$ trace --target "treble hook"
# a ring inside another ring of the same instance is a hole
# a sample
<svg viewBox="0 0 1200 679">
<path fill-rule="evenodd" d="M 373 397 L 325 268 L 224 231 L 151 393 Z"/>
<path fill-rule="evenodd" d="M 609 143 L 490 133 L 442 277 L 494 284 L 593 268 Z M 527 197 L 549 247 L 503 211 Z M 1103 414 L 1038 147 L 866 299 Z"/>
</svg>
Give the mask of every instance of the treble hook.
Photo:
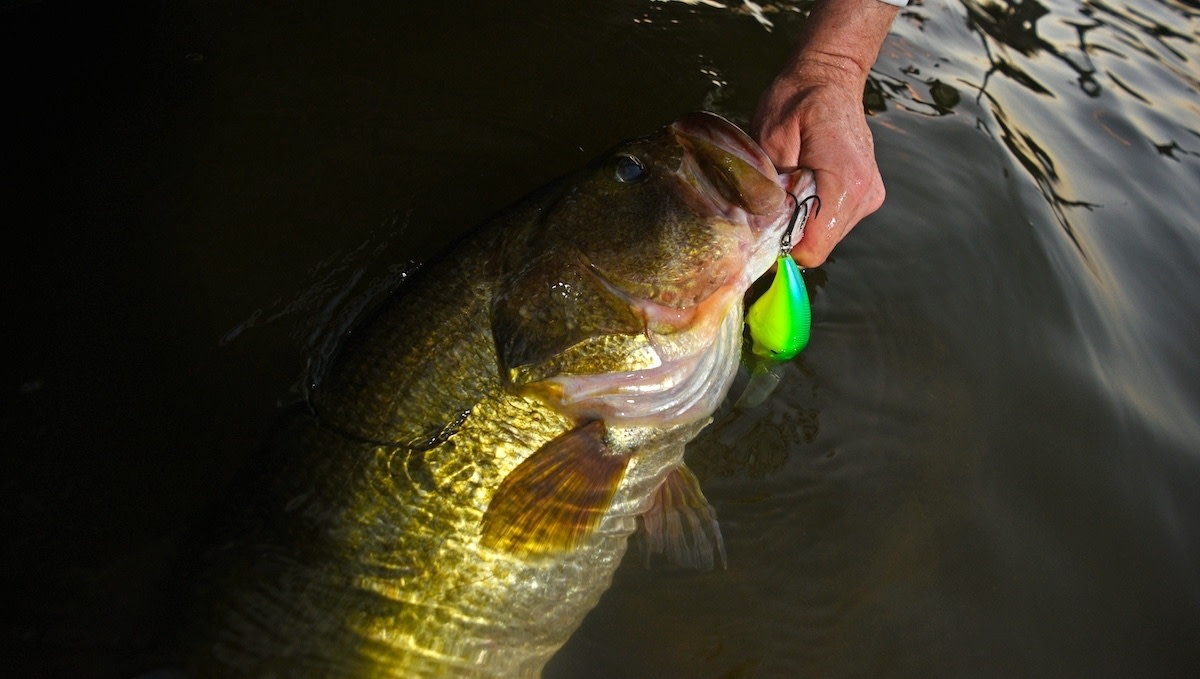
<svg viewBox="0 0 1200 679">
<path fill-rule="evenodd" d="M 792 245 L 792 234 L 803 208 L 804 217 L 799 226 L 799 236 L 802 238 L 805 225 L 810 216 L 814 216 L 819 213 L 821 201 L 815 193 L 801 201 L 795 194 L 788 192 L 796 204 L 788 227 L 785 231 L 781 240 L 780 250 L 783 255 L 790 252 Z M 811 201 L 812 207 L 808 207 Z"/>
<path fill-rule="evenodd" d="M 747 309 L 746 320 L 752 341 L 752 354 L 782 362 L 791 359 L 807 345 L 811 327 L 811 308 L 801 271 L 791 254 L 792 234 L 799 220 L 798 239 L 802 238 L 804 227 L 809 217 L 820 209 L 820 201 L 814 193 L 802 201 L 789 191 L 796 205 L 789 224 L 782 236 L 776 271 L 769 288 Z"/>
</svg>

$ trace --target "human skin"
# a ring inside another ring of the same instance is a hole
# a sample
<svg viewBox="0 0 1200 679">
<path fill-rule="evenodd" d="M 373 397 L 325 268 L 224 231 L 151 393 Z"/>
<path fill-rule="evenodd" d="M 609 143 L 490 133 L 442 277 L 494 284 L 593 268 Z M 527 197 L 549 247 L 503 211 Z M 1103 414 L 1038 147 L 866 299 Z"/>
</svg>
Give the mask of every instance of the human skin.
<svg viewBox="0 0 1200 679">
<path fill-rule="evenodd" d="M 802 267 L 818 267 L 859 221 L 881 207 L 886 191 L 875 159 L 873 139 L 862 105 L 865 83 L 899 8 L 877 0 L 822 0 L 813 10 L 789 61 L 761 96 L 752 120 L 751 132 L 781 172 L 803 167 L 813 169 L 821 210 L 808 220 L 802 239 L 793 245 L 792 255 Z"/>
</svg>

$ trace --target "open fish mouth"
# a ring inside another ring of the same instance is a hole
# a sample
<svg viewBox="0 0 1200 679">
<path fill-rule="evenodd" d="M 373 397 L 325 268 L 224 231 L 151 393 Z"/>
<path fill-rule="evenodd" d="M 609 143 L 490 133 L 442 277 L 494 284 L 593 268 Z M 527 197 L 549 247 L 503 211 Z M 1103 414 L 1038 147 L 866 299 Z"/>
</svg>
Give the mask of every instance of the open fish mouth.
<svg viewBox="0 0 1200 679">
<path fill-rule="evenodd" d="M 753 215 L 769 215 L 779 210 L 782 202 L 786 199 L 786 191 L 778 184 L 778 174 L 770 159 L 757 143 L 738 127 L 720 116 L 707 112 L 691 113 L 670 125 L 678 141 L 687 151 L 685 162 L 692 175 L 702 182 L 701 193 L 710 196 L 720 196 L 732 206 L 736 206 Z"/>
<path fill-rule="evenodd" d="M 780 174 L 764 150 L 744 131 L 721 116 L 708 112 L 696 112 L 677 120 L 670 126 L 680 144 L 686 151 L 683 166 L 680 171 L 688 176 L 698 195 L 706 200 L 714 213 L 745 221 L 750 228 L 757 246 L 767 244 L 778 247 L 790 222 L 780 219 L 780 214 L 787 214 L 816 192 L 812 172 L 806 169 Z M 770 252 L 771 257 L 764 266 L 757 261 L 746 261 L 755 279 L 763 273 L 773 260 L 774 253 Z M 754 247 L 755 253 L 763 248 Z"/>
<path fill-rule="evenodd" d="M 693 272 L 684 285 L 672 285 L 670 297 L 658 289 L 644 288 L 611 278 L 584 256 L 585 270 L 608 292 L 637 313 L 645 323 L 640 367 L 598 374 L 561 374 L 541 382 L 537 390 L 561 411 L 582 419 L 595 418 L 622 425 L 671 425 L 706 417 L 718 406 L 733 379 L 740 354 L 742 319 L 741 299 L 752 282 L 768 270 L 774 261 L 798 199 L 792 192 L 806 180 L 811 193 L 811 172 L 779 174 L 764 151 L 741 129 L 716 114 L 695 112 L 673 123 L 667 128 L 684 152 L 675 174 L 692 206 L 731 247 Z"/>
<path fill-rule="evenodd" d="M 737 245 L 689 273 L 686 282 L 666 290 L 630 290 L 607 277 L 602 269 L 589 265 L 589 271 L 643 315 L 650 327 L 673 331 L 692 325 L 698 314 L 722 317 L 734 299 L 740 299 L 748 286 L 772 266 L 798 204 L 814 190 L 811 172 L 807 170 L 780 174 L 764 150 L 744 131 L 721 116 L 708 112 L 696 112 L 685 116 L 667 126 L 684 153 L 675 174 L 685 187 L 683 192 L 700 214 L 709 215 L 711 229 L 724 231 L 722 238 Z"/>
</svg>

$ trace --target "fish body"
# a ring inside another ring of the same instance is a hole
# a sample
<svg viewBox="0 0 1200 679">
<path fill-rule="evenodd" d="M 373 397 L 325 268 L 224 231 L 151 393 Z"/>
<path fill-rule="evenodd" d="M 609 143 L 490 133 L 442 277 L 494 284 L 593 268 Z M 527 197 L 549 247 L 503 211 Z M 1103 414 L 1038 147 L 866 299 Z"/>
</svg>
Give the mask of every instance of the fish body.
<svg viewBox="0 0 1200 679">
<path fill-rule="evenodd" d="M 238 537 L 213 552 L 187 669 L 195 676 L 317 676 L 326 677 L 535 676 L 606 590 L 641 517 L 648 556 L 702 569 L 725 557 L 714 515 L 682 460 L 685 445 L 706 425 L 736 374 L 742 342 L 742 296 L 774 261 L 797 194 L 813 192 L 810 172 L 779 175 L 757 145 L 733 125 L 713 114 L 691 114 L 646 137 L 621 144 L 588 167 L 523 200 L 428 266 L 350 332 L 305 407 L 285 420 L 274 439 L 269 478 L 258 480 Z"/>
</svg>

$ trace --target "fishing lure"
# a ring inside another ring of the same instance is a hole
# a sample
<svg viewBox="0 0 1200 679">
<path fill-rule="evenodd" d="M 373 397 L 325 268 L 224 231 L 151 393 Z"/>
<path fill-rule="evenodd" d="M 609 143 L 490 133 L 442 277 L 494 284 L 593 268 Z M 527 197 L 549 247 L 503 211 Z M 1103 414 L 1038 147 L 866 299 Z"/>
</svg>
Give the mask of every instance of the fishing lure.
<svg viewBox="0 0 1200 679">
<path fill-rule="evenodd" d="M 795 357 L 808 343 L 811 326 L 811 311 L 807 292 L 799 267 L 791 256 L 792 232 L 803 208 L 804 218 L 800 223 L 797 239 L 802 238 L 804 226 L 810 214 L 808 203 L 813 200 L 812 214 L 819 210 L 820 200 L 814 195 L 802 201 L 796 199 L 796 207 L 789 225 L 782 238 L 775 276 L 768 289 L 750 306 L 746 318 L 752 341 L 752 353 L 761 357 L 784 361 Z"/>
</svg>

